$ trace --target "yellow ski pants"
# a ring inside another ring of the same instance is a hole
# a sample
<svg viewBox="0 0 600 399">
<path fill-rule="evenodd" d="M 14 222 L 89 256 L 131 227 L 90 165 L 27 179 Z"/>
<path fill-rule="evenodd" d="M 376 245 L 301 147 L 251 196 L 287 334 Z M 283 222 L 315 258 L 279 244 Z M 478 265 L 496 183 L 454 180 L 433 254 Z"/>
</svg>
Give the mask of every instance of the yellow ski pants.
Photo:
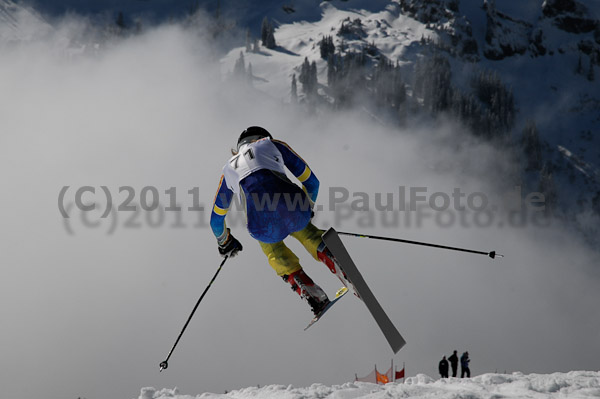
<svg viewBox="0 0 600 399">
<path fill-rule="evenodd" d="M 261 248 L 267 257 L 269 263 L 279 276 L 288 275 L 302 269 L 297 256 L 285 245 L 283 241 L 271 244 L 259 241 Z M 305 228 L 299 231 L 289 234 L 298 240 L 302 244 L 315 260 L 319 261 L 317 254 L 317 249 L 322 241 L 321 235 L 325 232 L 319 229 L 310 222 Z"/>
</svg>

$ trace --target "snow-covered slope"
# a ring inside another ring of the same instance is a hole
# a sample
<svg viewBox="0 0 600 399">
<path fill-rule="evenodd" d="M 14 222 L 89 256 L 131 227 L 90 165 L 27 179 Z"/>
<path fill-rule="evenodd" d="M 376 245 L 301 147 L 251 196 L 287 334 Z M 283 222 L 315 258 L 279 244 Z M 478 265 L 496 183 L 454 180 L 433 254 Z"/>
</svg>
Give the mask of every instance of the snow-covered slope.
<svg viewBox="0 0 600 399">
<path fill-rule="evenodd" d="M 305 57 L 317 63 L 318 81 L 324 85 L 327 81 L 327 62 L 320 57 L 319 42 L 326 36 L 333 36 L 334 44 L 338 47 L 343 41 L 348 51 L 359 51 L 366 43 L 375 43 L 380 51 L 388 58 L 405 62 L 414 61 L 419 40 L 423 37 L 428 38 L 437 36 L 432 30 L 427 29 L 425 25 L 401 13 L 398 4 L 391 2 L 377 11 L 361 9 L 342 9 L 324 1 L 319 7 L 322 17 L 315 22 L 301 21 L 280 25 L 276 31 L 277 48 L 271 50 L 263 47 L 257 52 L 245 52 L 243 48 L 236 48 L 223 58 L 222 63 L 224 74 L 230 73 L 243 51 L 246 63 L 252 65 L 254 87 L 286 102 L 290 101 L 290 84 L 293 74 L 299 75 L 301 65 Z M 360 19 L 364 34 L 346 37 L 336 35 L 342 24 Z"/>
<path fill-rule="evenodd" d="M 424 3 L 410 0 L 393 1 L 361 8 L 362 3 L 350 2 L 354 7 L 342 7 L 336 2 L 324 2 L 314 8 L 313 13 L 322 15 L 309 21 L 299 18 L 293 22 L 280 24 L 275 33 L 277 48 L 270 50 L 263 47 L 257 52 L 245 52 L 243 47 L 233 49 L 222 61 L 224 74 L 232 71 L 242 51 L 247 64 L 252 62 L 253 82 L 256 88 L 285 101 L 289 101 L 290 85 L 292 74 L 298 75 L 304 57 L 317 63 L 319 84 L 327 85 L 326 61 L 320 57 L 319 42 L 326 36 L 332 36 L 337 47 L 343 42 L 349 51 L 358 50 L 365 45 L 374 44 L 381 54 L 410 68 L 423 48 L 422 39 L 430 39 L 442 44 L 452 58 L 454 77 L 458 85 L 477 68 L 497 71 L 504 82 L 513 88 L 518 101 L 519 120 L 535 119 L 546 137 L 560 136 L 564 138 L 564 125 L 568 124 L 571 131 L 588 129 L 597 121 L 589 120 L 597 110 L 594 101 L 597 83 L 592 83 L 582 74 L 574 74 L 580 57 L 586 72 L 593 68 L 600 53 L 600 45 L 593 31 L 575 32 L 565 31 L 556 21 L 559 17 L 544 11 L 550 6 L 541 7 L 536 1 L 535 14 L 530 1 L 521 16 L 508 15 L 503 8 L 516 12 L 514 8 L 491 1 L 466 1 L 454 10 L 443 0 Z M 361 35 L 339 35 L 341 24 L 356 20 L 361 21 Z M 568 113 L 566 120 L 557 127 L 554 110 L 558 107 L 562 113 Z M 566 101 L 570 102 L 570 109 L 564 110 Z M 590 10 L 588 18 L 595 14 Z M 581 112 L 572 112 L 579 107 Z"/>
<path fill-rule="evenodd" d="M 555 398 L 600 398 L 600 372 L 573 371 L 568 373 L 556 373 L 547 375 L 537 374 L 526 375 L 519 373 L 507 374 L 486 374 L 469 379 L 461 379 L 453 378 L 436 381 L 427 375 L 421 374 L 406 379 L 405 383 L 392 383 L 384 385 L 357 382 L 331 386 L 315 384 L 309 387 L 295 388 L 291 386 L 273 385 L 262 387 L 251 387 L 232 391 L 225 394 L 206 393 L 194 396 L 181 394 L 177 389 L 165 389 L 143 388 L 138 399 L 184 399 L 201 398 L 205 399 L 220 398 L 266 398 L 307 399 L 336 398 L 342 399 L 359 398 L 384 399 L 399 398 L 463 398 L 476 399 L 503 398 L 507 399 L 516 398 L 544 399 Z"/>
</svg>

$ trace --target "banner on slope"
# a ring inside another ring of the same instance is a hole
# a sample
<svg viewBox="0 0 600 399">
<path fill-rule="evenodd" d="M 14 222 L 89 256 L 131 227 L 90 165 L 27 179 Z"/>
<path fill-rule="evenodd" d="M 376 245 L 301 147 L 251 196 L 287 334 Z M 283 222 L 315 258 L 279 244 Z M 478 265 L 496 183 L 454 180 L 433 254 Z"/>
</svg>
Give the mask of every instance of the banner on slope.
<svg viewBox="0 0 600 399">
<path fill-rule="evenodd" d="M 388 372 L 388 373 L 385 374 L 379 373 L 376 369 L 377 383 L 383 384 L 386 384 L 390 382 L 391 378 L 389 378 L 387 374 L 392 372 L 391 368 Z"/>
<path fill-rule="evenodd" d="M 405 378 L 405 369 L 403 366 L 403 369 L 395 372 L 395 380 L 397 380 L 401 378 Z"/>
</svg>

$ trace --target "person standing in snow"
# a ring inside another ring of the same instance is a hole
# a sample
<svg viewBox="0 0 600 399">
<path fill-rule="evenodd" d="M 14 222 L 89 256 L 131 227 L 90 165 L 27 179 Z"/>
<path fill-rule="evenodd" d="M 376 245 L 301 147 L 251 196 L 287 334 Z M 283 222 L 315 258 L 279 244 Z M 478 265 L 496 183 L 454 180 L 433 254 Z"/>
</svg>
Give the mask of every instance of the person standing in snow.
<svg viewBox="0 0 600 399">
<path fill-rule="evenodd" d="M 452 370 L 452 377 L 456 377 L 457 375 L 458 361 L 459 361 L 456 350 L 455 349 L 453 353 L 451 356 L 450 355 L 448 359 L 450 362 Z"/>
<path fill-rule="evenodd" d="M 262 127 L 253 126 L 244 130 L 239 137 L 236 149 L 231 151 L 233 155 L 225 165 L 214 201 L 210 224 L 217 241 L 220 255 L 233 257 L 244 248 L 226 226 L 225 219 L 234 195 L 238 195 L 245 206 L 247 228 L 250 235 L 258 241 L 272 268 L 304 300 L 308 303 L 315 315 L 319 314 L 330 301 L 325 293 L 305 272 L 299 262 L 299 258 L 284 244 L 283 240 L 289 236 L 298 239 L 315 260 L 323 262 L 335 273 L 334 258 L 325 245 L 321 237 L 324 232 L 313 225 L 311 221 L 313 214 L 312 207 L 317 198 L 319 187 L 319 181 L 303 159 L 284 142 L 273 139 L 270 133 Z M 301 184 L 302 188 L 290 181 L 286 175 L 286 169 L 290 171 Z"/>
<path fill-rule="evenodd" d="M 461 378 L 465 378 L 464 377 L 466 373 L 467 378 L 470 378 L 470 370 L 469 365 L 470 361 L 468 352 L 464 352 L 461 357 L 460 359 L 461 365 Z"/>
<path fill-rule="evenodd" d="M 449 365 L 445 355 L 443 358 L 439 363 L 438 368 L 438 370 L 441 376 L 441 378 L 448 378 L 448 375 Z"/>
</svg>

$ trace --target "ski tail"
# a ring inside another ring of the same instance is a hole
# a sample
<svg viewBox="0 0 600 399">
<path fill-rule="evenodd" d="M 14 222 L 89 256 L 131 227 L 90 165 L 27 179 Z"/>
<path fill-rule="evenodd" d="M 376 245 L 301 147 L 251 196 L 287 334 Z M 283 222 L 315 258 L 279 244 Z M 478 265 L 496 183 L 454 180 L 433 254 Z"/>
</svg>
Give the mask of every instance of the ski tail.
<svg viewBox="0 0 600 399">
<path fill-rule="evenodd" d="M 323 240 L 327 247 L 338 261 L 338 265 L 347 278 L 357 295 L 365 304 L 386 338 L 394 353 L 397 353 L 406 343 L 406 342 L 387 315 L 372 292 L 354 263 L 334 228 L 330 228 L 327 232 L 323 234 Z"/>
<path fill-rule="evenodd" d="M 323 310 L 316 315 L 304 329 L 305 331 L 318 321 L 332 306 L 348 292 L 348 288 L 344 286 L 345 287 L 342 287 L 336 292 L 335 297 Z"/>
</svg>

